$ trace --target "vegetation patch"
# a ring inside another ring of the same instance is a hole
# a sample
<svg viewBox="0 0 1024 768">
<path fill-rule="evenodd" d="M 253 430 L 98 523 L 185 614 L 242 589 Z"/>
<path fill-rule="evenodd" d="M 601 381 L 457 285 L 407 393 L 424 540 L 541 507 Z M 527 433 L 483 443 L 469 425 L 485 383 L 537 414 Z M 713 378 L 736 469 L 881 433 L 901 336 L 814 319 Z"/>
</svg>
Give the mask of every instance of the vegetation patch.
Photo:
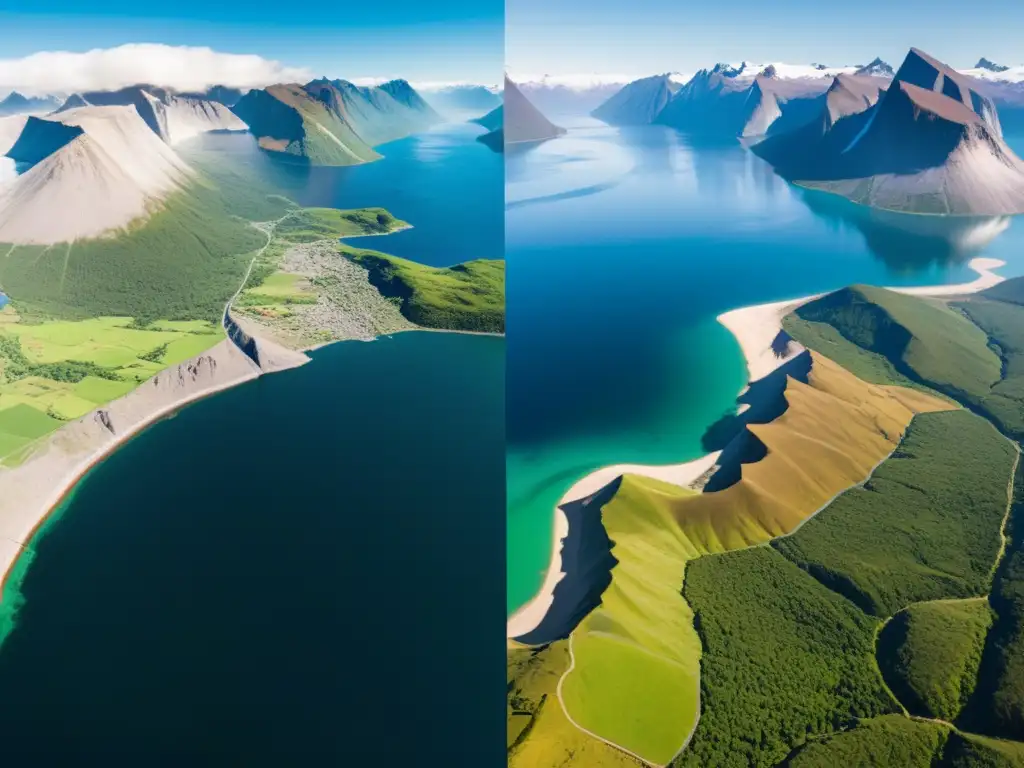
<svg viewBox="0 0 1024 768">
<path fill-rule="evenodd" d="M 917 415 L 898 450 L 877 469 L 865 486 L 847 492 L 791 536 L 772 544 L 786 557 L 875 616 L 890 616 L 910 603 L 927 600 L 972 597 L 988 592 L 991 570 L 1000 547 L 1000 527 L 1007 510 L 1007 487 L 1016 455 L 1013 446 L 988 423 L 965 410 Z"/>
<path fill-rule="evenodd" d="M 617 562 L 611 573 L 611 582 L 601 596 L 601 605 L 589 613 L 571 635 L 576 666 L 564 679 L 562 694 L 567 713 L 582 727 L 655 764 L 666 764 L 684 745 L 695 724 L 699 713 L 700 640 L 694 629 L 692 612 L 680 592 L 686 562 L 700 553 L 672 518 L 670 507 L 660 501 L 663 494 L 680 495 L 682 489 L 652 479 L 626 475 L 614 497 L 601 510 L 602 523 L 613 545 L 611 552 Z"/>
<path fill-rule="evenodd" d="M 358 236 L 387 234 L 410 226 L 409 224 L 396 218 L 384 208 L 368 208 L 345 210 L 329 208 L 304 208 L 296 211 L 280 223 L 275 231 L 276 235 L 290 242 L 298 243 Z"/>
<path fill-rule="evenodd" d="M 972 734 L 952 732 L 947 742 L 942 761 L 936 768 L 1022 768 L 1024 764 L 1024 744 L 982 737 Z"/>
<path fill-rule="evenodd" d="M 563 768 L 569 765 L 578 765 L 590 768 L 638 768 L 642 763 L 582 732 L 568 720 L 558 699 L 557 690 L 558 682 L 570 666 L 568 641 L 559 641 L 538 649 L 510 648 L 507 655 L 508 768 Z"/>
<path fill-rule="evenodd" d="M 368 270 L 371 283 L 385 296 L 400 302 L 402 314 L 411 322 L 427 328 L 499 333 L 504 333 L 505 307 L 504 299 L 505 281 L 505 260 L 474 260 L 446 268 L 435 268 L 378 252 L 341 246 L 341 253 Z"/>
<path fill-rule="evenodd" d="M 992 623 L 993 613 L 985 597 L 964 600 L 936 601 L 913 604 L 895 615 L 881 631 L 878 641 L 878 657 L 880 668 L 890 688 L 912 714 L 952 722 L 956 719 L 974 689 L 987 633 Z"/>
<path fill-rule="evenodd" d="M 878 766 L 888 766 L 904 768 L 933 768 L 941 758 L 950 730 L 942 725 L 911 720 L 901 715 L 886 715 L 860 721 L 855 728 L 807 744 L 784 764 L 789 768 L 834 768 L 839 765 L 848 768 L 866 768 Z"/>
<path fill-rule="evenodd" d="M 701 717 L 691 744 L 678 761 L 679 766 L 774 766 L 812 737 L 851 726 L 858 719 L 896 712 L 899 708 L 886 691 L 875 667 L 873 641 L 876 621 L 769 548 L 757 547 L 694 560 L 687 569 L 684 596 L 694 611 L 702 644 Z"/>
</svg>

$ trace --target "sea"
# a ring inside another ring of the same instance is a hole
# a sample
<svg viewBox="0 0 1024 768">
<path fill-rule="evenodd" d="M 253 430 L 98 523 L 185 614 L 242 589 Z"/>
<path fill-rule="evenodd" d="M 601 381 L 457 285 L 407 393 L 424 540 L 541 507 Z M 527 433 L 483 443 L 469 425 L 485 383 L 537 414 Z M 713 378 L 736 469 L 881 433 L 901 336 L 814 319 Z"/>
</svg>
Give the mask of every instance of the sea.
<svg viewBox="0 0 1024 768">
<path fill-rule="evenodd" d="M 87 473 L 30 548 L 31 562 L 20 584 L 8 584 L 4 598 L 24 600 L 0 649 L 0 724 L 5 766 L 76 765 L 260 766 L 411 765 L 438 757 L 446 765 L 484 766 L 504 760 L 503 644 L 477 642 L 483 632 L 500 639 L 505 572 L 500 556 L 504 540 L 504 338 L 411 331 L 367 342 L 344 342 L 318 349 L 304 367 L 270 375 L 197 402 L 139 434 Z M 302 168 L 273 164 L 244 133 L 203 138 L 249 164 L 277 189 L 304 204 L 336 207 L 383 206 L 415 227 L 398 235 L 374 238 L 373 247 L 434 266 L 502 256 L 502 158 L 476 141 L 477 126 L 451 125 L 380 147 L 384 160 L 356 168 Z M 494 691 L 491 709 L 470 694 L 490 684 Z"/>
<path fill-rule="evenodd" d="M 592 119 L 554 115 L 553 121 L 568 128 L 566 136 L 509 153 L 506 160 L 507 356 L 507 615 L 529 601 L 542 583 L 550 561 L 555 506 L 575 481 L 601 466 L 626 462 L 661 464 L 689 461 L 709 452 L 709 427 L 735 411 L 735 398 L 748 381 L 741 349 L 715 317 L 729 309 L 836 289 L 852 283 L 900 286 L 966 282 L 977 277 L 965 264 L 978 254 L 1005 260 L 1004 276 L 1024 275 L 1024 222 L 1012 218 L 956 219 L 883 213 L 789 185 L 736 141 L 698 145 L 674 130 L 655 126 L 616 129 Z M 1011 137 L 1011 144 L 1024 153 L 1024 137 Z"/>
</svg>

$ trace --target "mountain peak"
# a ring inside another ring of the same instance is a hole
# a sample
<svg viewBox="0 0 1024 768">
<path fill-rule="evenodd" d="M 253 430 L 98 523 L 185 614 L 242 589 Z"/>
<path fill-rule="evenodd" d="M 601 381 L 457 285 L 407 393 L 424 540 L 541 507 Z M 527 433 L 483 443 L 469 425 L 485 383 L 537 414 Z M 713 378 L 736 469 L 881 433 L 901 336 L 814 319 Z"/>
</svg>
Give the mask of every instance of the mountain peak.
<svg viewBox="0 0 1024 768">
<path fill-rule="evenodd" d="M 857 69 L 854 74 L 859 75 L 871 75 L 878 76 L 893 77 L 895 73 L 891 65 L 890 65 L 879 57 L 877 57 L 869 63 Z"/>
<path fill-rule="evenodd" d="M 778 76 L 778 71 L 774 64 L 770 64 L 761 71 L 760 76 L 767 78 L 774 78 Z"/>
<path fill-rule="evenodd" d="M 1008 70 L 1009 66 L 1000 65 L 986 58 L 982 57 L 975 66 L 975 69 L 984 69 L 993 72 L 1004 72 Z"/>
</svg>

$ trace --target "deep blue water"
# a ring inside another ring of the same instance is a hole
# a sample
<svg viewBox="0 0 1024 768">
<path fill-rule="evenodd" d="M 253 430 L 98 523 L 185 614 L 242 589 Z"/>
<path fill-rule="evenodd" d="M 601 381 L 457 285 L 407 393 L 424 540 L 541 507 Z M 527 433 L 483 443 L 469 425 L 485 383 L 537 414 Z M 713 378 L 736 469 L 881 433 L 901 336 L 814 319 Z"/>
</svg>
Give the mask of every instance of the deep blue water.
<svg viewBox="0 0 1024 768">
<path fill-rule="evenodd" d="M 528 600 L 541 582 L 550 555 L 553 506 L 574 481 L 597 467 L 620 462 L 663 463 L 686 461 L 707 453 L 701 437 L 714 420 L 734 410 L 734 397 L 747 381 L 739 346 L 714 317 L 736 307 L 834 289 L 855 282 L 894 286 L 969 281 L 976 275 L 964 265 L 979 252 L 1007 260 L 1006 275 L 1024 274 L 1024 222 L 998 219 L 965 222 L 873 212 L 831 196 L 804 192 L 787 184 L 759 160 L 735 144 L 695 147 L 674 131 L 659 128 L 615 129 L 584 119 L 572 124 L 568 136 L 508 155 L 506 172 L 508 521 L 508 611 Z"/>
<path fill-rule="evenodd" d="M 264 176 L 295 201 L 303 205 L 348 208 L 382 206 L 414 228 L 381 238 L 350 238 L 348 242 L 433 266 L 444 266 L 479 258 L 503 258 L 503 158 L 475 140 L 485 129 L 471 123 L 443 125 L 422 134 L 375 147 L 385 159 L 353 167 L 312 167 L 279 159 L 259 150 L 250 134 L 210 134 L 199 140 L 202 147 L 243 157 L 259 167 Z"/>
</svg>

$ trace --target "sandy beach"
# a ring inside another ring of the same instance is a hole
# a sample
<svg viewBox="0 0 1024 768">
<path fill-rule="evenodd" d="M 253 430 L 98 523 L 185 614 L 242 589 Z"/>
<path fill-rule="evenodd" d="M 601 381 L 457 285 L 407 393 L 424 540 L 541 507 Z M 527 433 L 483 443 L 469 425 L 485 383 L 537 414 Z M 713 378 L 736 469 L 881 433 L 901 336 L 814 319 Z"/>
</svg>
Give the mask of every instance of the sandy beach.
<svg viewBox="0 0 1024 768">
<path fill-rule="evenodd" d="M 89 469 L 143 429 L 192 402 L 258 377 L 266 372 L 258 367 L 227 338 L 196 357 L 165 369 L 126 395 L 70 423 L 46 437 L 26 461 L 15 468 L 0 468 L 0 589 L 17 558 L 50 513 Z M 273 371 L 298 365 L 309 360 L 304 356 L 288 356 L 286 361 L 275 357 Z"/>
<path fill-rule="evenodd" d="M 781 355 L 772 346 L 782 330 L 781 321 L 792 310 L 825 294 L 815 294 L 798 298 L 744 307 L 724 313 L 717 318 L 735 337 L 741 348 L 748 370 L 748 385 L 766 376 L 804 350 L 802 346 L 790 340 Z M 657 466 L 632 464 L 613 465 L 596 470 L 577 481 L 560 500 L 559 505 L 588 497 L 624 473 L 638 474 L 686 487 L 714 466 L 718 452 L 682 464 Z M 551 561 L 544 582 L 533 599 L 513 614 L 507 621 L 507 639 L 522 636 L 537 627 L 552 604 L 554 588 L 564 576 L 561 566 L 562 541 L 570 534 L 568 521 L 564 513 L 556 507 Z M 889 288 L 894 291 L 910 295 L 927 296 L 948 296 L 965 295 L 990 288 L 1006 279 L 992 271 L 1006 264 L 1001 260 L 989 258 L 974 258 L 967 266 L 979 275 L 972 282 L 948 285 Z"/>
</svg>

